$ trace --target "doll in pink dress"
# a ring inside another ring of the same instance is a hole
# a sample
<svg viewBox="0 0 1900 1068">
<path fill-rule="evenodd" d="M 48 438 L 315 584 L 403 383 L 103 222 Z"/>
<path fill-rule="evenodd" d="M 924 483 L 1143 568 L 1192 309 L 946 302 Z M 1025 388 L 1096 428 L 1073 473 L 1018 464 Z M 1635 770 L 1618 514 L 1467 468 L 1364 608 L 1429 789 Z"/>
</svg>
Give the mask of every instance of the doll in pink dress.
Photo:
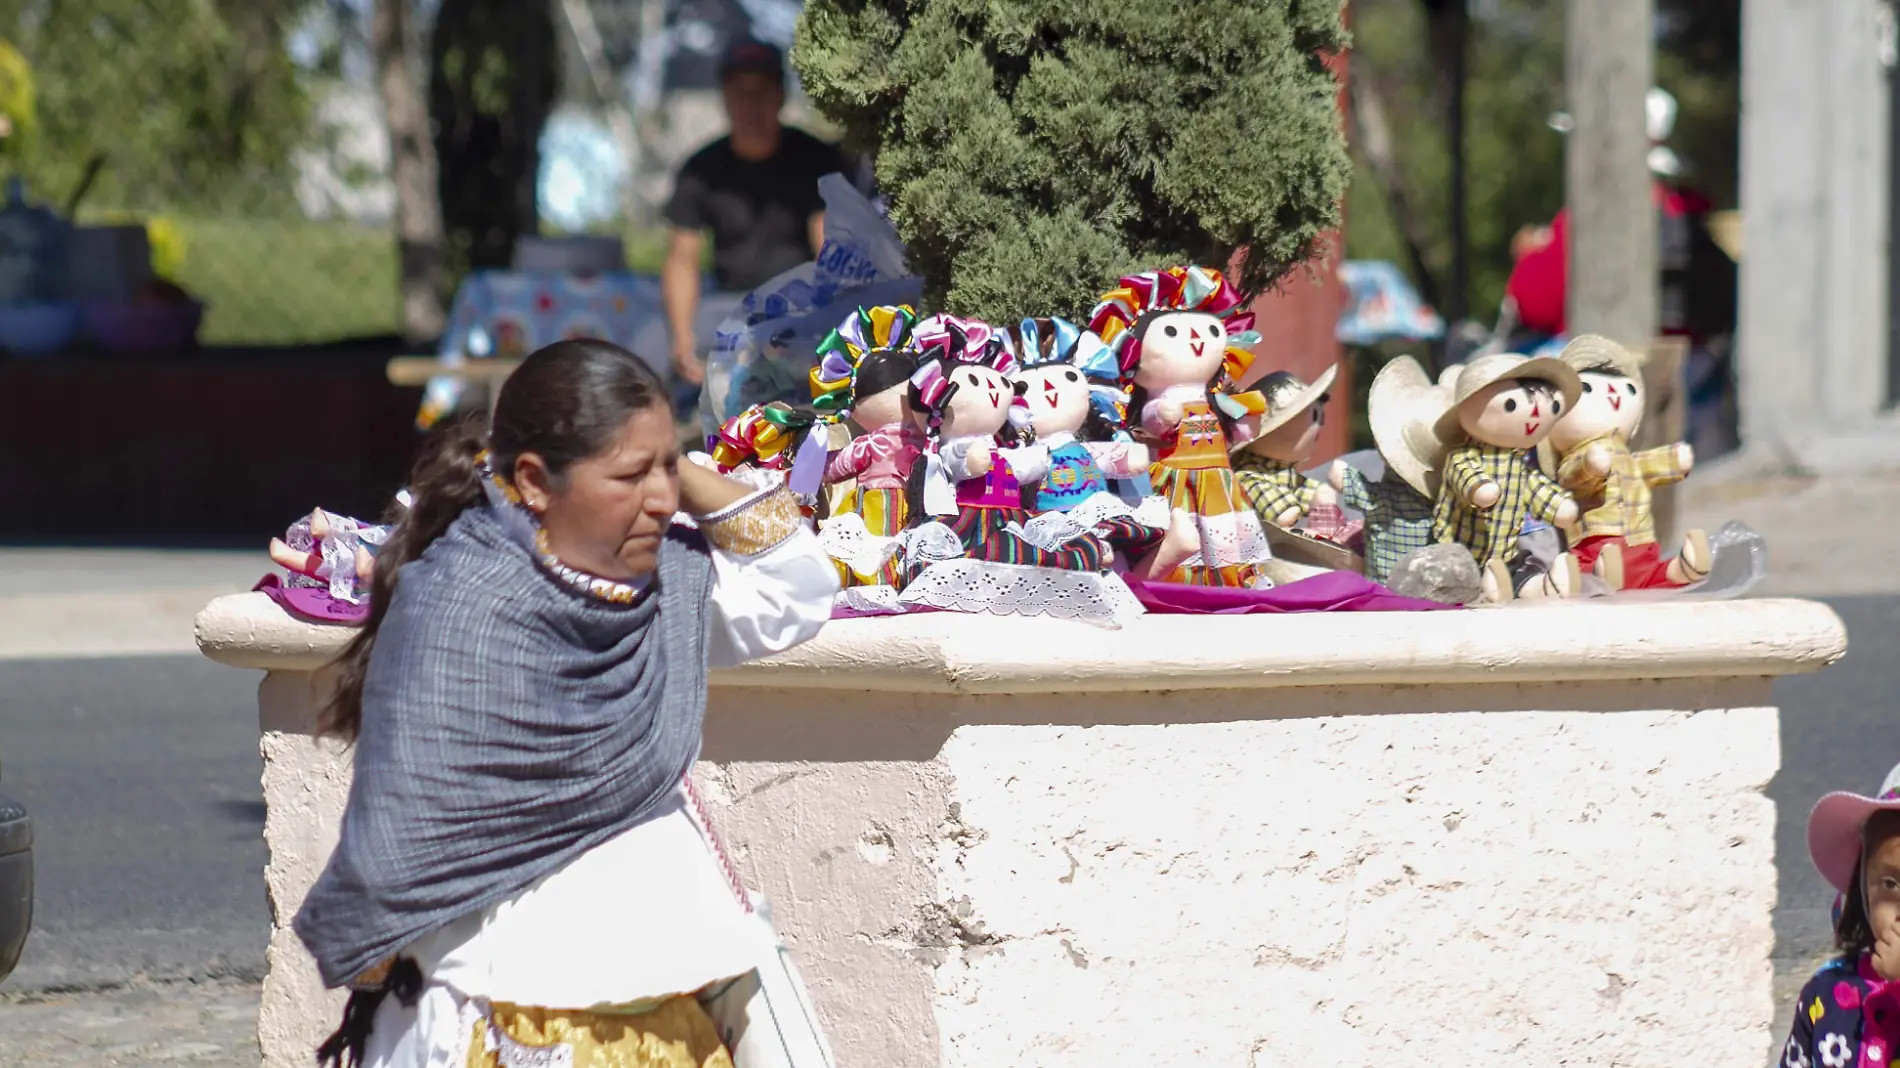
<svg viewBox="0 0 1900 1068">
<path fill-rule="evenodd" d="M 913 337 L 916 315 L 909 306 L 883 306 L 857 309 L 817 347 L 821 362 L 811 371 L 811 387 L 815 408 L 844 415 L 861 433 L 829 457 L 823 479 L 827 485 L 855 484 L 823 529 L 826 548 L 834 555 L 843 585 L 897 584 L 901 573 L 894 558 L 896 540 L 910 522 L 906 485 L 926 444 L 922 414 L 909 408 L 910 379 L 917 372 L 919 352 Z"/>
<path fill-rule="evenodd" d="M 1253 358 L 1242 346 L 1259 342 L 1237 292 L 1215 269 L 1177 267 L 1125 277 L 1093 310 L 1090 326 L 1118 356 L 1124 382 L 1132 386 L 1128 411 L 1155 448 L 1151 476 L 1155 493 L 1167 499 L 1173 518 L 1155 562 L 1167 580 L 1203 586 L 1248 587 L 1267 584 L 1259 567 L 1271 557 L 1265 533 L 1245 492 L 1236 483 L 1214 393 L 1231 385 Z"/>
</svg>

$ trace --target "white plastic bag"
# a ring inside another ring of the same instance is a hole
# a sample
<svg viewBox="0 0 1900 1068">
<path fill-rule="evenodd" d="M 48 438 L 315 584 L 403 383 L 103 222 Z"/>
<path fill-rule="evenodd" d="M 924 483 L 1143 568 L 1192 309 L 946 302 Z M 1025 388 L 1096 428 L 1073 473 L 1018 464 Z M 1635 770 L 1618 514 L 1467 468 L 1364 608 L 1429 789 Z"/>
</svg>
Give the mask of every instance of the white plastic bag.
<svg viewBox="0 0 1900 1068">
<path fill-rule="evenodd" d="M 816 259 L 785 272 L 745 296 L 738 310 L 718 327 L 708 362 L 701 412 L 707 433 L 751 405 L 779 400 L 799 404 L 810 400 L 808 377 L 820 342 L 854 307 L 917 302 L 922 296 L 922 278 L 909 273 L 903 247 L 893 228 L 877 210 L 844 176 L 832 173 L 818 182 L 825 204 L 825 240 Z"/>
</svg>

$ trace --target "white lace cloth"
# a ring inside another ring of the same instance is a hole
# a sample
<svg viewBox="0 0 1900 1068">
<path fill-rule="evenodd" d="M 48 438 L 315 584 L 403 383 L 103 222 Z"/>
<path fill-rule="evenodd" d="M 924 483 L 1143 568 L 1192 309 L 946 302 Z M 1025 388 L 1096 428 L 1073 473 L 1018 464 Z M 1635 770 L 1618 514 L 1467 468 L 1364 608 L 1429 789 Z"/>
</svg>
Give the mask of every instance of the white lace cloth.
<svg viewBox="0 0 1900 1068">
<path fill-rule="evenodd" d="M 925 606 L 942 610 L 1003 615 L 1048 616 L 1116 627 L 1146 611 L 1118 575 L 958 559 L 932 564 L 908 584 L 896 600 L 904 607 Z"/>
<path fill-rule="evenodd" d="M 1112 519 L 1127 517 L 1138 523 L 1164 529 L 1169 525 L 1170 511 L 1167 501 L 1157 495 L 1144 498 L 1139 506 L 1131 506 L 1113 493 L 1099 492 L 1066 512 L 1043 512 L 1020 524 L 1013 522 L 1006 524 L 1004 530 L 1041 549 L 1051 551 L 1094 531 L 1098 526 Z"/>
<path fill-rule="evenodd" d="M 1250 509 L 1216 516 L 1194 515 L 1195 526 L 1201 540 L 1201 548 L 1186 559 L 1182 567 L 1214 567 L 1247 564 L 1261 564 L 1272 558 L 1270 545 L 1256 515 Z"/>
</svg>

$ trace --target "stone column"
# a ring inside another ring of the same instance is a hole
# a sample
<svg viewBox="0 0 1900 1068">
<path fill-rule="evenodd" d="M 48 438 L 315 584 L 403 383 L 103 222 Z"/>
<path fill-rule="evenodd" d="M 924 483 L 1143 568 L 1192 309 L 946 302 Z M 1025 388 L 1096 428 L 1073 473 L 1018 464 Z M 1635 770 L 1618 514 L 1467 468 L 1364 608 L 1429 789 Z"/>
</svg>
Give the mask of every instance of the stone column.
<svg viewBox="0 0 1900 1068">
<path fill-rule="evenodd" d="M 1658 315 L 1657 224 L 1651 191 L 1644 100 L 1653 78 L 1653 0 L 1566 0 L 1566 89 L 1575 127 L 1566 139 L 1566 198 L 1570 214 L 1567 320 L 1570 333 L 1599 333 L 1632 346 L 1646 346 L 1656 335 Z"/>
</svg>

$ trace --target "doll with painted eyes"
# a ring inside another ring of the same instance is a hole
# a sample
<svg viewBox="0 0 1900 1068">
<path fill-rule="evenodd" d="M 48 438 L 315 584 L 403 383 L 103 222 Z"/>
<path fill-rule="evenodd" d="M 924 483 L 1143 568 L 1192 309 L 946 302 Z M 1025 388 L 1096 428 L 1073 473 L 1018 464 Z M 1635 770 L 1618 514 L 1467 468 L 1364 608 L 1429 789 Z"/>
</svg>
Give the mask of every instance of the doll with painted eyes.
<svg viewBox="0 0 1900 1068">
<path fill-rule="evenodd" d="M 1337 504 L 1337 494 L 1331 486 L 1305 475 L 1301 468 L 1311 460 L 1323 423 L 1323 412 L 1337 368 L 1330 367 L 1310 385 L 1285 371 L 1268 374 L 1250 391 L 1227 398 L 1243 412 L 1234 422 L 1233 464 L 1236 478 L 1246 493 L 1262 523 L 1290 529 L 1316 507 Z"/>
<path fill-rule="evenodd" d="M 1172 521 L 1153 562 L 1157 575 L 1171 581 L 1204 586 L 1247 587 L 1265 584 L 1260 568 L 1271 556 L 1264 530 L 1230 466 L 1227 441 L 1212 396 L 1242 373 L 1253 357 L 1242 346 L 1259 342 L 1237 293 L 1218 271 L 1197 267 L 1178 267 L 1126 277 L 1093 310 L 1090 326 L 1117 355 L 1126 382 L 1132 383 L 1128 411 L 1154 449 L 1150 473 L 1155 493 L 1168 501 Z"/>
<path fill-rule="evenodd" d="M 860 433 L 828 459 L 822 480 L 828 485 L 854 484 L 833 515 L 854 514 L 861 522 L 863 536 L 874 539 L 895 538 L 911 523 L 905 488 L 926 444 L 922 415 L 909 407 L 910 378 L 917 372 L 919 351 L 914 340 L 915 313 L 909 306 L 882 306 L 857 309 L 818 346 L 819 364 L 811 371 L 811 388 L 815 407 L 844 414 Z M 888 562 L 874 573 L 862 572 L 840 560 L 841 579 L 845 585 L 897 584 L 896 564 Z M 842 530 L 829 532 L 833 540 L 844 541 Z"/>
<path fill-rule="evenodd" d="M 1007 425 L 1016 393 L 1009 376 L 1015 361 L 1002 337 L 985 323 L 936 315 L 916 327 L 924 357 L 910 387 L 910 405 L 925 416 L 929 438 L 924 464 L 912 473 L 912 514 L 938 519 L 956 535 L 968 558 L 992 563 L 1025 565 L 1083 571 L 1104 571 L 1113 562 L 1113 550 L 1104 539 L 1090 530 L 1054 548 L 1043 548 L 1024 539 L 1019 532 L 1031 516 L 1023 506 L 1024 484 L 1040 480 L 1048 471 L 1048 449 L 1039 446 L 1003 447 L 996 442 Z"/>
<path fill-rule="evenodd" d="M 1674 559 L 1661 560 L 1651 509 L 1651 489 L 1681 481 L 1693 466 L 1693 451 L 1686 442 L 1639 451 L 1629 447 L 1644 415 L 1640 362 L 1622 346 L 1601 336 L 1583 335 L 1570 340 L 1558 358 L 1579 373 L 1582 392 L 1576 405 L 1554 428 L 1548 441 L 1560 457 L 1556 470 L 1559 483 L 1578 496 L 1581 515 L 1571 548 L 1581 568 L 1593 570 L 1612 590 L 1683 587 L 1706 577 L 1710 564 L 1709 540 L 1702 530 L 1689 531 Z"/>
<path fill-rule="evenodd" d="M 1126 561 L 1139 562 L 1160 543 L 1166 529 L 1140 521 L 1134 509 L 1111 489 L 1111 480 L 1144 477 L 1150 462 L 1148 447 L 1129 440 L 1115 440 L 1118 363 L 1097 335 L 1059 318 L 1023 320 L 1008 336 L 1017 367 L 1009 376 L 1016 394 L 1010 421 L 1027 442 L 1045 451 L 1047 472 L 1031 486 L 1025 502 L 1034 516 L 1024 527 L 1024 538 L 1047 549 L 1088 530 L 1100 532 Z"/>
<path fill-rule="evenodd" d="M 1572 368 L 1556 359 L 1531 359 L 1515 354 L 1498 354 L 1473 360 L 1455 373 L 1449 407 L 1439 418 L 1435 429 L 1441 440 L 1454 443 L 1446 453 L 1434 509 L 1432 534 L 1435 542 L 1462 544 L 1482 569 L 1485 598 L 1496 603 L 1524 597 L 1572 597 L 1581 593 L 1581 572 L 1573 556 L 1563 553 L 1549 569 L 1534 576 L 1513 572 L 1519 537 L 1528 516 L 1562 528 L 1576 519 L 1577 503 L 1555 482 L 1538 470 L 1529 455 L 1574 405 L 1582 387 Z"/>
</svg>

